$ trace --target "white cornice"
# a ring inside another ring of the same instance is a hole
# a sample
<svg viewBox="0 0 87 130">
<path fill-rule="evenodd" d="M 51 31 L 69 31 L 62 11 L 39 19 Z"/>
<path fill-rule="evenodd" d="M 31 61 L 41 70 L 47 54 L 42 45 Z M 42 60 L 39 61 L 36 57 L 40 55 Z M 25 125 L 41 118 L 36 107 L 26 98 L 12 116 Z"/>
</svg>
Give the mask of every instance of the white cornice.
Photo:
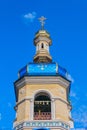
<svg viewBox="0 0 87 130">
<path fill-rule="evenodd" d="M 15 87 L 18 87 L 16 88 L 21 87 L 28 84 L 59 84 L 66 88 L 69 87 L 70 83 L 70 82 L 60 76 L 26 76 L 21 79 L 15 82 Z"/>
</svg>

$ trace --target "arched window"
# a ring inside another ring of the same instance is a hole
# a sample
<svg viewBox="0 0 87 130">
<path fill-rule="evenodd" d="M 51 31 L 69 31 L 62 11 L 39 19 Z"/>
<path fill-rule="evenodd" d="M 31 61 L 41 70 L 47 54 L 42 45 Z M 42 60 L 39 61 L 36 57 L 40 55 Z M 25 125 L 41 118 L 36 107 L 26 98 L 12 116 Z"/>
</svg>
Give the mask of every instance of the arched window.
<svg viewBox="0 0 87 130">
<path fill-rule="evenodd" d="M 42 50 L 44 48 L 44 44 L 42 42 L 41 46 Z"/>
<path fill-rule="evenodd" d="M 46 49 L 49 53 L 49 46 L 50 45 L 46 44 Z"/>
<path fill-rule="evenodd" d="M 47 93 L 41 92 L 37 94 L 36 95 L 34 101 L 34 119 L 37 120 L 51 120 L 51 101 L 50 97 Z"/>
</svg>

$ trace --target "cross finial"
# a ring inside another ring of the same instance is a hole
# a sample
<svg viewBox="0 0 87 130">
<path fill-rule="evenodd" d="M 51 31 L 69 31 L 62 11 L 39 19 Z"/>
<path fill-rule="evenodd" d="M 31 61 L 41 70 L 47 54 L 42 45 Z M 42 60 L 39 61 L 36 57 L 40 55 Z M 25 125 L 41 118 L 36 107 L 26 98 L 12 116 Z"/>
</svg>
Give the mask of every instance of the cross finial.
<svg viewBox="0 0 87 130">
<path fill-rule="evenodd" d="M 48 19 L 43 16 L 42 15 L 39 19 L 39 20 L 41 24 L 41 28 L 43 31 L 44 28 L 45 20 Z"/>
</svg>

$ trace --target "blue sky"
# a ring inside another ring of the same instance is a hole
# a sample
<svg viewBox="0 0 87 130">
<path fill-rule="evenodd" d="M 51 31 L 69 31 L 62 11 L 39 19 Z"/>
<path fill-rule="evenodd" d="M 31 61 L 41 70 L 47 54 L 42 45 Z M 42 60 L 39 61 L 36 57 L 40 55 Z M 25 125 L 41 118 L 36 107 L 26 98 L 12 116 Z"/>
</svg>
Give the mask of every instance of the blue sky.
<svg viewBox="0 0 87 130">
<path fill-rule="evenodd" d="M 75 128 L 87 128 L 87 72 L 87 1 L 85 0 L 43 0 L 45 1 L 39 0 L 25 0 L 27 1 L 21 0 L 4 0 L 0 1 L 0 75 L 1 73 L 0 80 L 0 129 L 7 130 L 11 130 L 12 128 L 12 124 L 15 117 L 15 113 L 13 108 L 15 105 L 15 98 L 13 82 L 18 78 L 17 75 L 18 70 L 28 63 L 32 61 L 35 53 L 35 48 L 33 44 L 33 40 L 35 33 L 36 32 L 40 29 L 40 25 L 37 19 L 41 16 L 43 15 L 47 18 L 45 26 L 46 30 L 50 32 L 52 40 L 52 45 L 50 48 L 50 52 L 53 58 L 53 61 L 58 62 L 61 66 L 65 67 L 70 74 L 73 82 L 71 86 L 71 92 L 70 94 L 73 108 L 72 112 L 72 116 L 74 120 L 75 124 Z"/>
</svg>

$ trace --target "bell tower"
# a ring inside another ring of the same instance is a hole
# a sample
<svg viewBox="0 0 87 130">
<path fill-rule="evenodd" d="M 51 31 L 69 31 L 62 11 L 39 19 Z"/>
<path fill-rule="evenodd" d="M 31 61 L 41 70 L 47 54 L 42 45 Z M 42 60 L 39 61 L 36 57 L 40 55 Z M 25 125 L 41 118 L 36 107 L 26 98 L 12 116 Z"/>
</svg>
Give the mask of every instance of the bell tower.
<svg viewBox="0 0 87 130">
<path fill-rule="evenodd" d="M 15 112 L 16 110 L 16 117 L 13 124 L 14 130 L 57 130 L 55 129 L 62 130 L 70 130 L 70 128 L 73 128 L 73 120 L 72 120 L 70 112 L 72 108 L 71 104 L 69 100 L 69 96 L 71 81 L 67 78 L 68 73 L 67 70 L 60 66 L 58 63 L 52 62 L 52 58 L 50 54 L 49 47 L 51 45 L 52 41 L 50 37 L 50 35 L 44 28 L 44 22 L 45 18 L 43 16 L 39 19 L 41 23 L 41 30 L 40 30 L 35 34 L 34 43 L 35 47 L 36 45 L 36 53 L 35 55 L 32 63 L 29 63 L 19 70 L 18 75 L 18 79 L 14 82 L 14 86 L 16 99 Z"/>
</svg>

